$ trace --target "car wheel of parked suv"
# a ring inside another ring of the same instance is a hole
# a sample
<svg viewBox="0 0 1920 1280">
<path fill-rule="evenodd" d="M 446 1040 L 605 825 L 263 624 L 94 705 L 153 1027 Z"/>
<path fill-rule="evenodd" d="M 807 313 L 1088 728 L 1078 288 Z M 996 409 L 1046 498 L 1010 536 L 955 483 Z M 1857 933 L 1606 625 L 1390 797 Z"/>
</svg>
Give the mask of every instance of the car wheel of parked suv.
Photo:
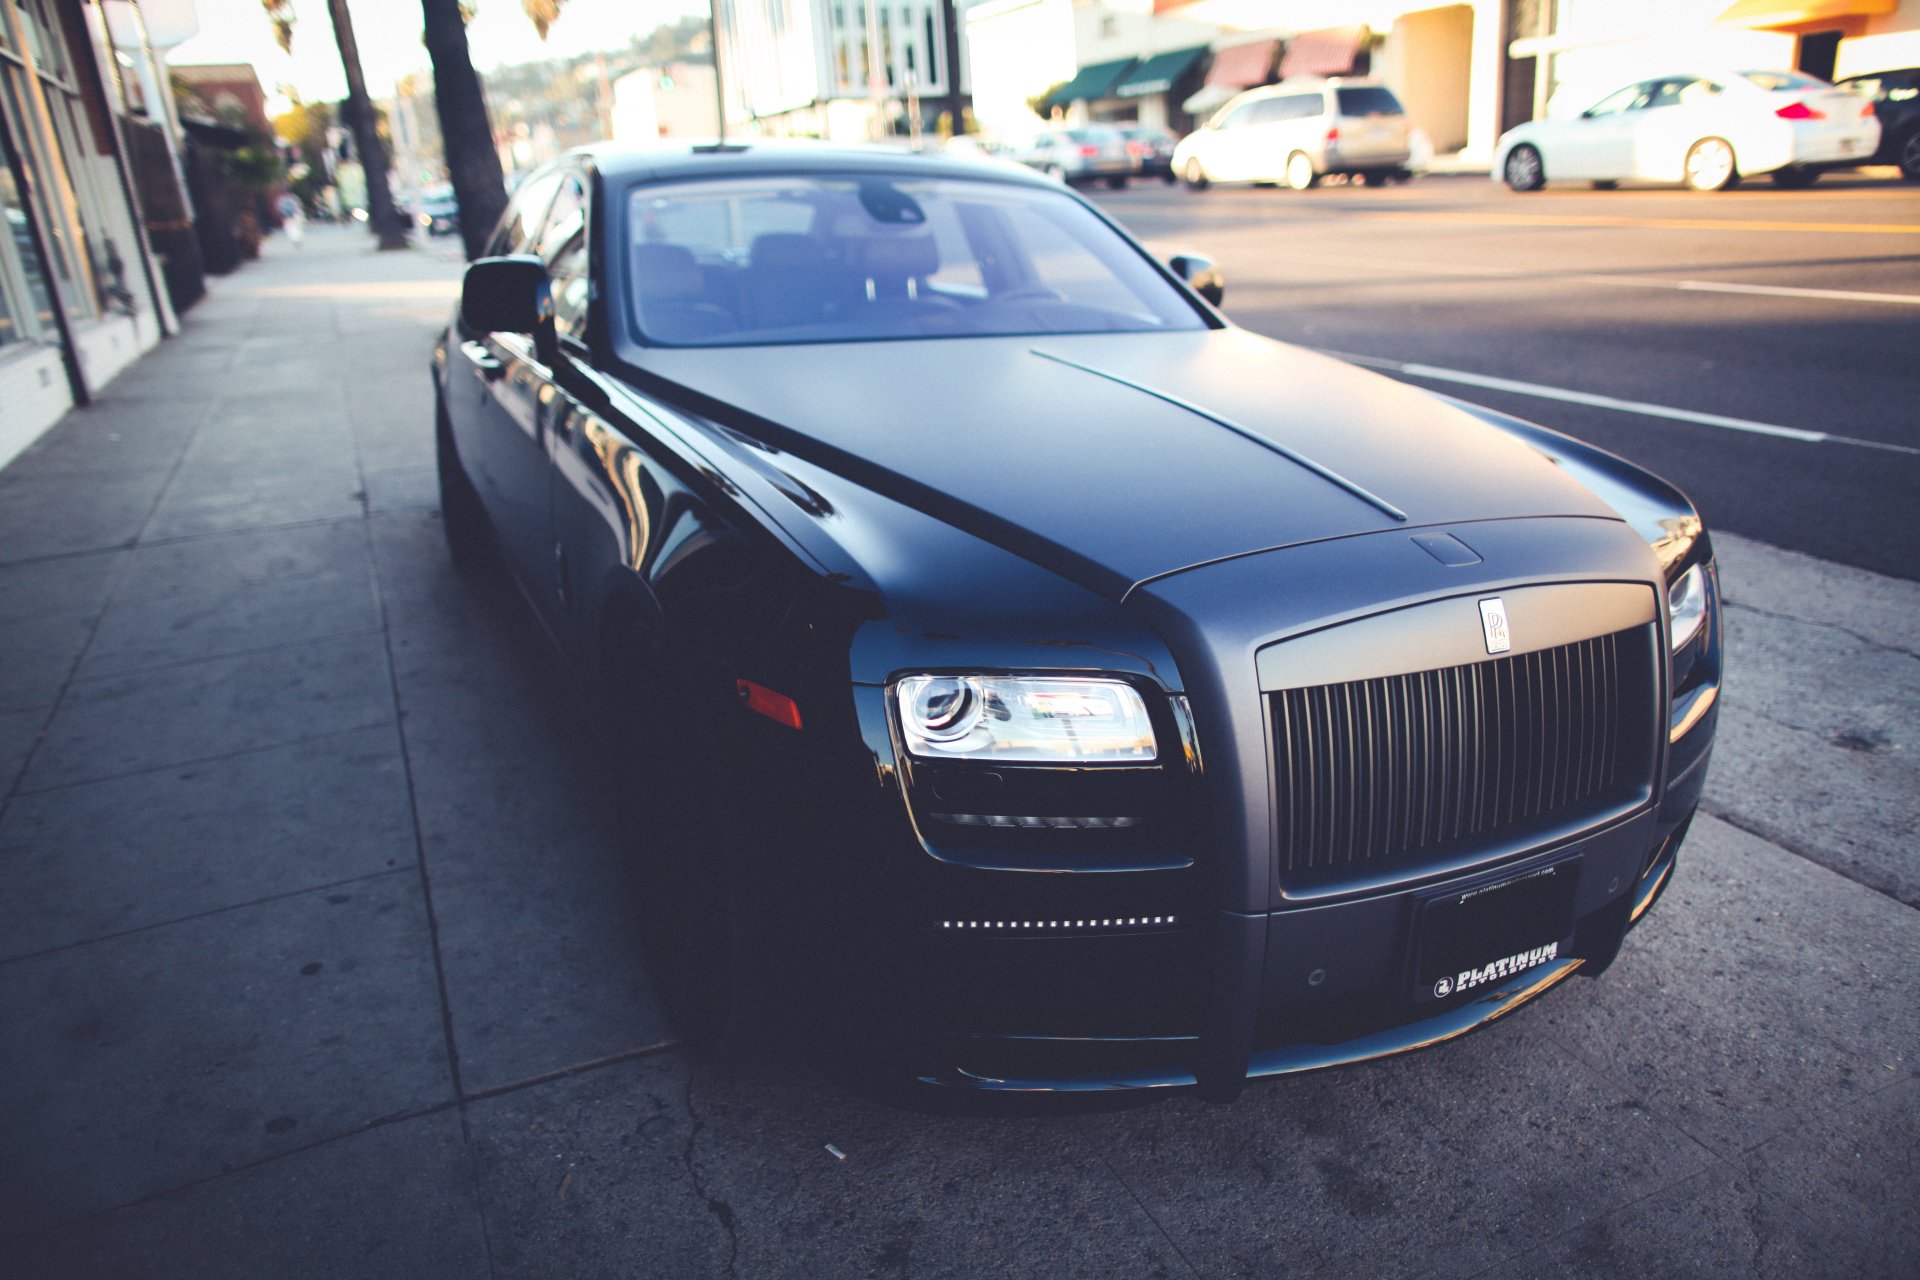
<svg viewBox="0 0 1920 1280">
<path fill-rule="evenodd" d="M 1111 189 L 1119 190 L 1128 188 L 1129 182 L 1129 177 L 1125 175 L 1121 175 L 1106 178 L 1106 185 Z"/>
<path fill-rule="evenodd" d="M 1507 157 L 1503 169 L 1503 178 L 1507 185 L 1516 192 L 1530 192 L 1540 190 L 1545 184 L 1544 166 L 1539 151 L 1530 145 L 1521 145 L 1513 148 Z"/>
<path fill-rule="evenodd" d="M 1920 183 L 1920 130 L 1907 138 L 1900 152 L 1899 167 L 1907 180 Z"/>
<path fill-rule="evenodd" d="M 1306 153 L 1296 151 L 1289 156 L 1285 168 L 1285 179 L 1289 188 L 1296 191 L 1305 191 L 1316 185 L 1320 176 L 1314 168 L 1312 160 Z"/>
</svg>

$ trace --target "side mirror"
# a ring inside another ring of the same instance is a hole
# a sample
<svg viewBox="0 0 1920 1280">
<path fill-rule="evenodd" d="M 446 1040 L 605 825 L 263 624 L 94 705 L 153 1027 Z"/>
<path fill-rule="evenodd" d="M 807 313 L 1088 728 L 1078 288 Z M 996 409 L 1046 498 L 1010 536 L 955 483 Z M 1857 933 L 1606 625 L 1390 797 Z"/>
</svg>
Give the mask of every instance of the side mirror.
<svg viewBox="0 0 1920 1280">
<path fill-rule="evenodd" d="M 474 333 L 504 332 L 530 335 L 534 339 L 537 357 L 550 366 L 556 348 L 549 278 L 543 261 L 529 254 L 478 259 L 467 268 L 463 281 L 460 309 L 462 324 Z"/>
<path fill-rule="evenodd" d="M 1169 268 L 1206 301 L 1217 307 L 1222 304 L 1224 293 L 1224 277 L 1214 260 L 1196 254 L 1186 253 L 1173 256 L 1168 262 Z"/>
</svg>

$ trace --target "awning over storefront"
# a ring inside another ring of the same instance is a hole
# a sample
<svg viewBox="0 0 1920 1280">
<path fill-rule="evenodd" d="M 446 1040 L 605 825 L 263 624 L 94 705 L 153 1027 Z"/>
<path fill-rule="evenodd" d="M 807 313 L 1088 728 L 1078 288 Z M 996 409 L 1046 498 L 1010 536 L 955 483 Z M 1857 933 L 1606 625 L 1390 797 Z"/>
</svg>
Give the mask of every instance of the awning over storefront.
<svg viewBox="0 0 1920 1280">
<path fill-rule="evenodd" d="M 1266 83 L 1280 42 L 1270 39 L 1229 46 L 1215 51 L 1213 61 L 1205 80 L 1207 86 L 1223 86 L 1238 89 Z"/>
<path fill-rule="evenodd" d="M 1806 0 L 1800 4 L 1787 0 L 1740 0 L 1715 18 L 1715 24 L 1737 26 L 1753 29 L 1783 27 L 1855 16 L 1887 15 L 1896 12 L 1899 0 Z"/>
<path fill-rule="evenodd" d="M 1137 58 L 1124 58 L 1081 68 L 1072 80 L 1052 91 L 1040 105 L 1042 115 L 1056 107 L 1065 107 L 1075 101 L 1097 101 L 1113 96 L 1113 88 L 1125 73 L 1136 64 Z"/>
<path fill-rule="evenodd" d="M 1300 33 L 1289 40 L 1280 65 L 1280 78 L 1284 79 L 1300 76 L 1331 76 L 1348 74 L 1352 71 L 1354 63 L 1369 34 L 1368 26 L 1355 26 L 1323 29 Z"/>
<path fill-rule="evenodd" d="M 1113 96 L 1121 98 L 1139 97 L 1169 91 L 1209 49 L 1202 45 L 1155 55 L 1140 62 L 1118 80 L 1112 91 Z"/>
</svg>

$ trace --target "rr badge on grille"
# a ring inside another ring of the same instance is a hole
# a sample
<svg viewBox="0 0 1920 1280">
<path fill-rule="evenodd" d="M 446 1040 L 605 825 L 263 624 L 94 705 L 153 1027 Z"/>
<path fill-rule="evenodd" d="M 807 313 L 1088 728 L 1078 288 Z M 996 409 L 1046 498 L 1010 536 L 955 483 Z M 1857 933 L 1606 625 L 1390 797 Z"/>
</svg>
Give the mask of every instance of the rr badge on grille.
<svg viewBox="0 0 1920 1280">
<path fill-rule="evenodd" d="M 1511 647 L 1508 620 L 1503 598 L 1498 597 L 1479 600 L 1479 607 L 1482 618 L 1484 636 L 1488 653 L 1497 654 L 1509 651 Z"/>
</svg>

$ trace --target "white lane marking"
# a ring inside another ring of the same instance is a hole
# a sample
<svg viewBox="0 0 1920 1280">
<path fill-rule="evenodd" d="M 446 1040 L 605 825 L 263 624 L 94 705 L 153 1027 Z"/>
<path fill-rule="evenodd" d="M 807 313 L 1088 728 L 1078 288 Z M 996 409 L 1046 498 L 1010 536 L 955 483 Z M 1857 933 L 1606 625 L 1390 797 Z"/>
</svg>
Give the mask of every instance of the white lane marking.
<svg viewBox="0 0 1920 1280">
<path fill-rule="evenodd" d="M 1909 295 L 1862 291 L 1835 290 L 1709 281 L 1684 280 L 1677 282 L 1676 287 L 1681 290 L 1846 301 L 1870 302 L 1920 306 L 1920 295 Z"/>
<path fill-rule="evenodd" d="M 1661 279 L 1579 274 L 1484 265 L 1464 266 L 1406 263 L 1351 256 L 1333 260 L 1361 268 L 1415 275 L 1471 277 L 1552 283 L 1559 282 L 1630 288 L 1647 288 L 1920 306 L 1920 295 L 1866 291 L 1834 290 L 1718 281 Z M 1303 287 L 1324 287 L 1310 280 Z"/>
<path fill-rule="evenodd" d="M 1844 444 L 1920 457 L 1919 448 L 1694 411 L 1415 363 L 1394 361 L 1323 349 L 1323 353 L 1349 362 L 1431 380 L 1443 381 L 1511 393 L 1803 442 Z"/>
</svg>

